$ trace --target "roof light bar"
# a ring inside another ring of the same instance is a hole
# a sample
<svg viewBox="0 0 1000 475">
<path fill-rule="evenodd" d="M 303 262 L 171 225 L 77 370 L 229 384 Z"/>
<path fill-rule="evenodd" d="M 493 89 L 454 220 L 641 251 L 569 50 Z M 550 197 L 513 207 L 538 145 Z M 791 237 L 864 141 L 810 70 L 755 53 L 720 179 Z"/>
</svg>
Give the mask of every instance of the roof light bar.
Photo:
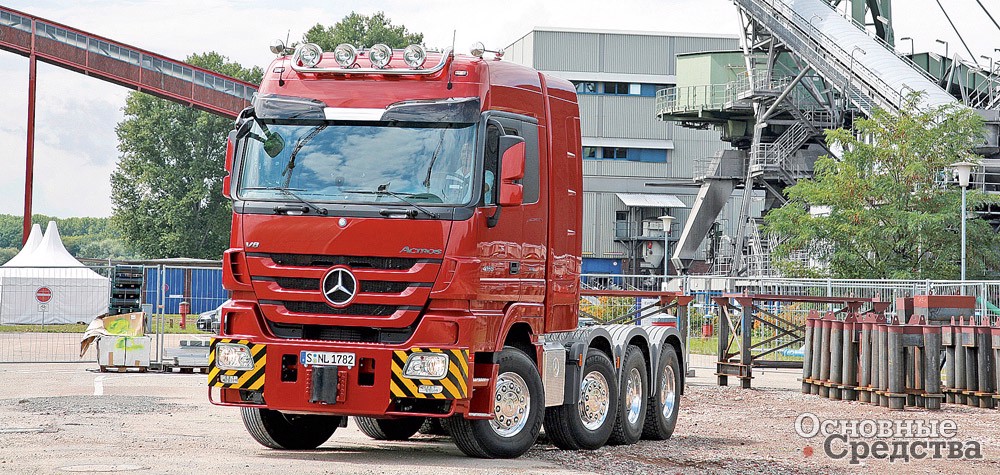
<svg viewBox="0 0 1000 475">
<path fill-rule="evenodd" d="M 343 66 L 338 59 L 338 67 L 316 67 L 323 52 L 316 45 L 316 63 L 310 65 L 306 63 L 303 56 L 308 56 L 314 53 L 306 48 L 311 44 L 303 44 L 298 46 L 292 56 L 291 68 L 297 72 L 306 73 L 367 74 L 396 75 L 431 75 L 442 70 L 453 56 L 453 48 L 447 48 L 442 52 L 437 64 L 427 69 L 405 69 L 379 68 L 373 61 L 373 67 L 369 68 L 351 67 Z M 369 59 L 374 61 L 373 53 L 374 47 L 368 53 Z M 414 67 L 411 63 L 407 61 L 407 66 Z M 406 54 L 404 50 L 404 61 L 406 61 Z M 426 51 L 423 58 L 426 60 Z M 417 59 L 413 55 L 411 59 Z M 389 61 L 385 61 L 386 67 Z M 335 49 L 334 55 L 338 54 Z M 356 65 L 353 61 L 351 66 Z"/>
</svg>

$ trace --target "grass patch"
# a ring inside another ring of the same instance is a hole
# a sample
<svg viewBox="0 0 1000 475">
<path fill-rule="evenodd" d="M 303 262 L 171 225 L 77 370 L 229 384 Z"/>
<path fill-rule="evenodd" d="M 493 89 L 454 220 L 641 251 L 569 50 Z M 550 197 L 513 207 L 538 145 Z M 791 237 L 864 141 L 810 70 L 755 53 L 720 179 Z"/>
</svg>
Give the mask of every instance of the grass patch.
<svg viewBox="0 0 1000 475">
<path fill-rule="evenodd" d="M 33 324 L 14 325 L 8 324 L 0 325 L 0 333 L 76 333 L 81 334 L 85 332 L 89 324 L 74 323 L 76 324 L 45 324 L 47 325 Z M 168 334 L 194 334 L 207 335 L 211 332 L 204 332 L 197 329 L 196 326 L 197 315 L 193 316 L 189 315 L 186 322 L 186 328 L 180 328 L 180 315 L 164 315 L 162 321 L 163 329 L 163 333 Z M 148 328 L 146 333 L 153 333 L 156 328 L 158 318 L 152 320 L 153 328 Z"/>
<path fill-rule="evenodd" d="M 688 349 L 691 354 L 714 355 L 718 355 L 718 337 L 714 336 L 709 338 L 688 338 Z M 766 355 L 764 359 L 772 361 L 801 361 L 802 357 L 788 356 L 781 354 L 779 350 Z M 766 338 L 755 338 L 752 339 L 755 345 Z M 789 349 L 798 349 L 799 345 L 791 345 Z M 735 349 L 735 342 L 733 347 Z"/>
</svg>

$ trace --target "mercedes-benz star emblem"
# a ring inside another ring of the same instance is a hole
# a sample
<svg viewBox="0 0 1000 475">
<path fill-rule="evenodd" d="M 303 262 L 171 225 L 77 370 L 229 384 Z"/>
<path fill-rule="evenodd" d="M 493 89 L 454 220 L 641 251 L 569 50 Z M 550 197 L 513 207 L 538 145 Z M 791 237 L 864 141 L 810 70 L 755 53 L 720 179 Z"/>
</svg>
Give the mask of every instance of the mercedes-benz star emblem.
<svg viewBox="0 0 1000 475">
<path fill-rule="evenodd" d="M 350 303 L 353 299 L 358 289 L 358 281 L 348 268 L 337 267 L 332 269 L 327 273 L 322 282 L 322 292 L 329 303 L 337 307 L 343 307 Z"/>
</svg>

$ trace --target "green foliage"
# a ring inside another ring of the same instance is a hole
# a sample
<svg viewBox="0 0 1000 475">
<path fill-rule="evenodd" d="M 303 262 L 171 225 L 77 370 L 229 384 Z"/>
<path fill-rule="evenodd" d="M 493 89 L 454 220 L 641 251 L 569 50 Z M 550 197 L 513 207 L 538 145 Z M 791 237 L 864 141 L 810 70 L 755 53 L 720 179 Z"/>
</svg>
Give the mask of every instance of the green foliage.
<svg viewBox="0 0 1000 475">
<path fill-rule="evenodd" d="M 404 25 L 393 25 L 390 19 L 385 16 L 384 12 L 379 12 L 369 16 L 352 12 L 334 25 L 328 28 L 318 23 L 308 30 L 302 39 L 306 42 L 318 44 L 324 51 L 331 51 L 339 44 L 346 43 L 359 47 L 369 47 L 379 43 L 385 44 L 393 48 L 404 48 L 411 44 L 422 44 L 424 35 L 420 33 L 409 33 Z"/>
<path fill-rule="evenodd" d="M 221 187 L 224 175 L 225 138 L 233 124 L 232 120 L 134 91 L 126 101 L 125 118 L 116 128 L 121 156 L 118 166 L 111 176 L 113 210 L 112 223 L 124 239 L 129 251 L 148 258 L 184 257 L 218 259 L 228 246 L 231 208 L 230 202 L 223 197 Z M 186 59 L 188 63 L 257 84 L 261 81 L 264 72 L 258 67 L 247 69 L 215 52 L 191 55 Z M 103 247 L 105 252 L 115 251 L 114 243 L 93 244 L 89 249 Z"/>
<path fill-rule="evenodd" d="M 871 119 L 855 121 L 853 130 L 838 129 L 827 131 L 827 142 L 844 150 L 842 160 L 825 156 L 816 162 L 814 179 L 804 180 L 785 190 L 790 202 L 766 216 L 766 231 L 777 235 L 782 242 L 774 252 L 780 270 L 791 276 L 825 276 L 841 278 L 944 279 L 958 278 L 960 273 L 960 189 L 942 183 L 950 163 L 961 161 L 978 162 L 978 157 L 970 151 L 984 140 L 982 119 L 972 110 L 951 106 L 921 109 L 918 96 L 914 95 L 902 112 L 895 116 L 883 111 L 876 111 Z M 985 220 L 970 218 L 967 224 L 968 274 L 969 278 L 984 277 L 988 269 L 997 269 L 1000 264 L 1000 240 Z M 788 258 L 794 252 L 804 252 L 816 261 L 829 263 L 826 270 L 797 268 Z M 968 195 L 970 211 L 998 199 L 971 189 Z M 828 206 L 829 214 L 810 214 L 810 208 Z"/>
<path fill-rule="evenodd" d="M 111 226 L 109 218 L 75 217 L 62 219 L 35 213 L 32 217 L 32 223 L 37 224 L 45 231 L 49 221 L 55 221 L 64 245 L 69 253 L 78 258 L 113 259 L 132 259 L 139 257 L 128 251 L 116 229 Z M 20 251 L 22 244 L 23 225 L 21 216 L 7 215 L 0 215 L 0 264 L 5 263 Z"/>
</svg>

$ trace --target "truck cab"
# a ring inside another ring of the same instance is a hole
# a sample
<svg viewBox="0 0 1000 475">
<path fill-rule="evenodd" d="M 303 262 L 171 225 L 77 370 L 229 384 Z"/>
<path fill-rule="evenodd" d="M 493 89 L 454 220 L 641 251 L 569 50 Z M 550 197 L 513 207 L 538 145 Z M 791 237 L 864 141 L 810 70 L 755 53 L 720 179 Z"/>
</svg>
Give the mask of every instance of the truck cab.
<svg viewBox="0 0 1000 475">
<path fill-rule="evenodd" d="M 232 300 L 220 310 L 220 329 L 210 354 L 210 395 L 216 404 L 241 406 L 247 428 L 257 441 L 275 448 L 315 448 L 354 415 L 366 434 L 394 439 L 413 434 L 425 418 L 446 418 L 459 446 L 466 454 L 489 457 L 518 456 L 535 442 L 546 405 L 563 405 L 565 389 L 569 344 L 546 344 L 546 335 L 565 335 L 577 329 L 581 254 L 582 197 L 579 116 L 573 84 L 509 62 L 445 53 L 427 53 L 416 44 L 400 52 L 380 44 L 361 52 L 345 44 L 328 54 L 308 43 L 290 54 L 283 46 L 268 70 L 251 107 L 242 112 L 228 138 L 224 189 L 233 202 L 231 248 L 224 253 L 224 283 Z M 608 398 L 595 410 L 605 418 L 615 412 Z M 542 382 L 543 361 L 553 360 L 550 380 Z M 605 380 L 603 392 L 617 388 Z"/>
</svg>

